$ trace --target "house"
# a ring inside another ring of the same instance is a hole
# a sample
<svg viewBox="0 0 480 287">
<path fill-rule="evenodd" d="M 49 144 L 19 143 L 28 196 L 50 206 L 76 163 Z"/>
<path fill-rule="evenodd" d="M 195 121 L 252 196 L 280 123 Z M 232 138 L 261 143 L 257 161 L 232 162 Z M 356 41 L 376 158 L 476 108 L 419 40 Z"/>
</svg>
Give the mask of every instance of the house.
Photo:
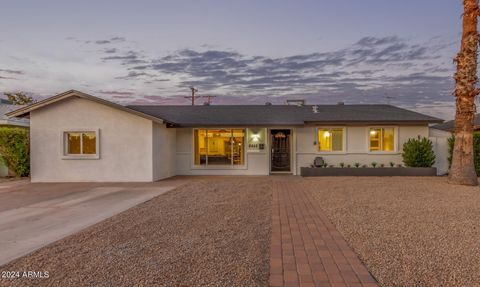
<svg viewBox="0 0 480 287">
<path fill-rule="evenodd" d="M 449 157 L 448 146 L 448 140 L 454 132 L 455 126 L 455 121 L 453 120 L 442 123 L 430 126 L 430 138 L 433 142 L 437 160 L 436 164 L 439 174 L 444 174 L 448 172 L 449 168 L 448 157 Z M 476 114 L 474 121 L 474 132 L 480 132 L 480 114 Z"/>
<path fill-rule="evenodd" d="M 315 157 L 322 156 L 328 164 L 369 164 L 374 161 L 380 164 L 402 163 L 401 152 L 403 143 L 418 136 L 429 137 L 429 123 L 442 123 L 440 119 L 389 105 L 299 105 L 203 106 L 123 106 L 75 90 L 71 90 L 9 113 L 10 117 L 30 118 L 31 135 L 31 178 L 33 182 L 96 181 L 154 181 L 176 175 L 265 175 L 277 173 L 299 174 L 301 166 L 310 166 Z"/>
<path fill-rule="evenodd" d="M 9 118 L 6 114 L 23 106 L 15 105 L 10 101 L 5 99 L 0 99 L 0 127 L 12 127 L 29 128 L 29 120 L 26 118 Z M 9 171 L 8 168 L 2 160 L 0 160 L 0 177 L 5 177 L 9 175 Z"/>
</svg>

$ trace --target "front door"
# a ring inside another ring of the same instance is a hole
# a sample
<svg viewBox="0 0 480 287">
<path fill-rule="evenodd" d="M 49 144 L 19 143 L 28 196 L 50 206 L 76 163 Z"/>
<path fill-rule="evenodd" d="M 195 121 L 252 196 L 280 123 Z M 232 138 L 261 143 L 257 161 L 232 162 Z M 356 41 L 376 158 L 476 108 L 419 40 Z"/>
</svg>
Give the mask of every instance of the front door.
<svg viewBox="0 0 480 287">
<path fill-rule="evenodd" d="M 290 145 L 291 147 L 290 141 L 291 131 L 283 129 L 281 130 L 270 130 L 271 138 L 271 172 L 291 172 L 290 154 Z"/>
</svg>

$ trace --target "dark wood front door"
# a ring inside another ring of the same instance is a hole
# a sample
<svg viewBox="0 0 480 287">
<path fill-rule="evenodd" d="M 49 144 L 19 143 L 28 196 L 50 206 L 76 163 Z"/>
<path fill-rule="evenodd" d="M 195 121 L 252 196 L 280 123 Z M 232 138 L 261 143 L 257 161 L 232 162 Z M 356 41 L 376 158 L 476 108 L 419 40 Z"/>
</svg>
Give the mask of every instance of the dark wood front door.
<svg viewBox="0 0 480 287">
<path fill-rule="evenodd" d="M 287 172 L 291 171 L 290 156 L 290 138 L 291 130 L 270 130 L 271 138 L 271 172 Z"/>
</svg>

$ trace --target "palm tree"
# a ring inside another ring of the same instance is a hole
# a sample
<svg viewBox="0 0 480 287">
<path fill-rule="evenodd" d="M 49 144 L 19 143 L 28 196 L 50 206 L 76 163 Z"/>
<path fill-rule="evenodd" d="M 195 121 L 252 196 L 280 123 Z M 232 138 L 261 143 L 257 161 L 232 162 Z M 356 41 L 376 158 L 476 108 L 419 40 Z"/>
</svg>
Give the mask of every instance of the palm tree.
<svg viewBox="0 0 480 287">
<path fill-rule="evenodd" d="M 456 83 L 454 94 L 456 98 L 455 133 L 455 141 L 449 178 L 449 182 L 453 184 L 470 185 L 478 185 L 477 176 L 475 170 L 473 156 L 473 132 L 474 118 L 476 109 L 475 104 L 475 98 L 480 92 L 476 87 L 477 79 L 477 52 L 479 41 L 479 36 L 477 30 L 477 18 L 479 15 L 479 5 L 478 0 L 464 0 L 463 28 L 461 46 L 460 51 L 455 59 L 457 70 L 454 77 Z"/>
</svg>

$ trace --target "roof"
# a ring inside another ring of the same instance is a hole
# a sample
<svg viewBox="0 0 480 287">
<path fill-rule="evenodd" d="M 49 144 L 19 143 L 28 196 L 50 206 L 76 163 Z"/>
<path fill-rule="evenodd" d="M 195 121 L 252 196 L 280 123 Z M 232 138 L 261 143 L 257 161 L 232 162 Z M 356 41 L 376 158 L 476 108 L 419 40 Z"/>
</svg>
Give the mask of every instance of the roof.
<svg viewBox="0 0 480 287">
<path fill-rule="evenodd" d="M 74 98 L 74 97 L 87 99 L 101 104 L 105 105 L 137 115 L 151 120 L 157 122 L 163 123 L 163 120 L 131 109 L 125 106 L 112 102 L 103 99 L 84 93 L 74 90 L 70 90 L 48 98 L 43 100 L 23 107 L 7 113 L 6 116 L 10 117 L 27 117 L 31 111 L 45 107 L 56 102 L 62 101 L 69 98 Z"/>
<path fill-rule="evenodd" d="M 297 106 L 289 105 L 218 105 L 196 106 L 164 106 L 130 105 L 129 108 L 163 119 L 180 127 L 211 126 L 279 126 L 285 125 L 328 124 L 363 123 L 386 124 L 396 123 L 413 124 L 441 123 L 443 120 L 390 105 L 316 105 L 316 114 L 312 105 Z"/>
<path fill-rule="evenodd" d="M 449 121 L 447 121 L 443 123 L 432 126 L 432 128 L 434 128 L 440 130 L 451 132 L 453 132 L 455 128 L 455 121 L 453 120 Z M 476 114 L 475 116 L 474 123 L 474 129 L 480 129 L 480 114 Z"/>
<path fill-rule="evenodd" d="M 9 117 L 5 115 L 10 112 L 19 108 L 24 107 L 21 105 L 13 105 L 12 102 L 11 102 L 1 99 L 0 104 L 0 125 L 16 126 L 27 127 L 29 126 L 29 120 L 24 118 L 9 118 Z"/>
<path fill-rule="evenodd" d="M 170 126 L 183 127 L 224 126 L 276 126 L 316 124 L 372 124 L 417 124 L 440 123 L 444 120 L 415 112 L 389 105 L 304 105 L 300 106 L 294 105 L 219 105 L 197 106 L 134 105 L 124 106 L 74 90 L 71 90 L 7 113 L 7 117 L 27 117 L 31 111 L 42 108 L 53 103 L 73 97 L 84 98 L 146 118 L 157 122 L 166 123 Z"/>
</svg>

